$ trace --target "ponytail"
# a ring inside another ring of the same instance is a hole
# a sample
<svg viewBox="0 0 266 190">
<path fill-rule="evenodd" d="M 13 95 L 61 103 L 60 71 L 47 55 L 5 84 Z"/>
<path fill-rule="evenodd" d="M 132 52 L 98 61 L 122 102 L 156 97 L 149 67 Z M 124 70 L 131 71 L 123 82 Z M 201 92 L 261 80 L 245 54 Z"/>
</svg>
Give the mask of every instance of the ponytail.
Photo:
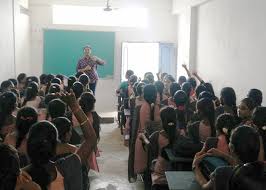
<svg viewBox="0 0 266 190">
<path fill-rule="evenodd" d="M 169 142 L 169 146 L 172 147 L 176 139 L 176 113 L 174 108 L 170 107 L 165 107 L 167 108 L 162 109 L 160 114 L 164 131 L 166 132 Z"/>
</svg>

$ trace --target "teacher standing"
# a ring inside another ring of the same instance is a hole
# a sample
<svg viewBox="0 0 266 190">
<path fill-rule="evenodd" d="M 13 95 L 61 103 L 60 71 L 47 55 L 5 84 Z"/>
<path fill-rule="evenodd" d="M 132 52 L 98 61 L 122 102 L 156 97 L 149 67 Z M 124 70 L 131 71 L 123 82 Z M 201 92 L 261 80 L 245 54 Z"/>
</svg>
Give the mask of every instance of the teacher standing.
<svg viewBox="0 0 266 190">
<path fill-rule="evenodd" d="M 90 81 L 89 86 L 95 96 L 95 93 L 97 82 L 99 78 L 97 71 L 97 65 L 104 65 L 105 63 L 106 62 L 97 57 L 92 55 L 92 51 L 91 46 L 88 45 L 83 48 L 84 56 L 83 58 L 79 60 L 77 65 L 76 70 L 78 72 L 84 72 L 89 77 Z"/>
</svg>

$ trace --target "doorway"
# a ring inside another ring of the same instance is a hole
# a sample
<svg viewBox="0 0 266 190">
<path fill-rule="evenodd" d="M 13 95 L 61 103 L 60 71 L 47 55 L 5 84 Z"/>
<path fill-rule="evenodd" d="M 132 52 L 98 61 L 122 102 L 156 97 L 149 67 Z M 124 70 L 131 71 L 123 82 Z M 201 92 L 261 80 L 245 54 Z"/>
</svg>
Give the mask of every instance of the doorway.
<svg viewBox="0 0 266 190">
<path fill-rule="evenodd" d="M 172 75 L 176 79 L 176 67 L 177 69 L 176 60 L 176 49 L 174 44 L 170 43 L 161 43 L 139 42 L 124 42 L 122 45 L 122 59 L 121 80 L 124 81 L 125 79 L 125 74 L 128 69 L 133 70 L 135 74 L 142 79 L 143 79 L 145 72 L 152 72 L 155 77 L 155 80 L 157 80 L 156 75 L 159 72 L 165 72 Z"/>
</svg>

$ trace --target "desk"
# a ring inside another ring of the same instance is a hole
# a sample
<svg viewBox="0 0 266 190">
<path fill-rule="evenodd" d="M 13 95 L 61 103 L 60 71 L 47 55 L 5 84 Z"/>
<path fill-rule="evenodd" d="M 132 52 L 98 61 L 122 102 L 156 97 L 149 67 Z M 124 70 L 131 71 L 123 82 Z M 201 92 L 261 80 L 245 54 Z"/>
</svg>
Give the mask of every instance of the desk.
<svg viewBox="0 0 266 190">
<path fill-rule="evenodd" d="M 174 155 L 171 149 L 167 148 L 165 150 L 167 156 L 169 160 L 172 164 L 173 168 L 178 171 L 182 171 L 183 170 L 187 171 L 191 171 L 191 167 L 193 160 L 192 158 L 178 157 Z"/>
<path fill-rule="evenodd" d="M 195 180 L 194 173 L 190 171 L 170 171 L 165 173 L 167 179 L 168 185 L 170 190 L 201 190 L 200 186 L 198 184 Z"/>
</svg>

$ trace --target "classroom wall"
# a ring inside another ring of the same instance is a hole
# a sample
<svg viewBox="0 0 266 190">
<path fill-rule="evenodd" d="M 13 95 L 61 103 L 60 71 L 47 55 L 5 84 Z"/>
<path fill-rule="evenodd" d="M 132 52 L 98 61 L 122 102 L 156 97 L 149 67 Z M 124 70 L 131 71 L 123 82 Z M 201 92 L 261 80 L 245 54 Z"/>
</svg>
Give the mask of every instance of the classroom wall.
<svg viewBox="0 0 266 190">
<path fill-rule="evenodd" d="M 14 12 L 15 18 L 15 67 L 16 75 L 17 75 L 22 72 L 32 75 L 34 72 L 31 68 L 31 64 L 30 60 L 31 56 L 31 32 L 30 17 L 30 13 L 28 9 L 28 1 L 26 0 L 18 0 L 20 1 L 15 1 L 15 10 Z"/>
<path fill-rule="evenodd" d="M 109 112 L 115 110 L 116 101 L 115 90 L 118 86 L 120 82 L 121 64 L 121 52 L 122 42 L 164 42 L 177 43 L 177 20 L 176 16 L 173 16 L 171 11 L 172 7 L 172 3 L 171 0 L 143 0 L 129 1 L 131 0 L 123 1 L 114 1 L 114 6 L 123 6 L 131 4 L 133 2 L 139 6 L 149 8 L 149 27 L 146 29 L 122 28 L 118 27 L 105 27 L 83 26 L 77 26 L 55 25 L 52 24 L 52 8 L 51 4 L 55 1 L 58 5 L 64 1 L 49 0 L 45 3 L 39 0 L 30 1 L 30 5 L 32 24 L 32 54 L 31 58 L 32 68 L 35 72 L 37 76 L 42 73 L 43 55 L 43 28 L 50 28 L 72 30 L 99 31 L 116 31 L 115 50 L 115 58 L 114 79 L 100 79 L 97 89 L 96 96 L 97 101 L 96 104 L 96 110 L 100 112 Z M 92 5 L 83 1 L 68 0 L 63 2 L 70 4 L 81 5 L 87 5 L 100 6 L 104 5 L 104 1 L 91 1 Z"/>
<path fill-rule="evenodd" d="M 197 69 L 199 73 L 203 78 L 212 82 L 215 88 L 219 90 L 225 86 L 231 86 L 235 88 L 239 100 L 246 96 L 247 92 L 250 88 L 259 88 L 266 94 L 266 87 L 265 83 L 266 79 L 265 71 L 266 67 L 265 63 L 266 59 L 265 48 L 266 50 L 266 24 L 265 20 L 266 16 L 266 0 L 214 0 L 198 7 L 197 38 L 197 57 L 196 59 Z M 266 97 L 263 103 L 266 104 Z"/>
<path fill-rule="evenodd" d="M 10 78 L 15 77 L 21 72 L 32 74 L 30 67 L 30 45 L 31 41 L 30 20 L 29 15 L 22 13 L 20 9 L 20 5 L 27 6 L 27 0 L 0 0 L 0 22 L 2 26 L 0 32 L 0 82 L 1 82 Z"/>
<path fill-rule="evenodd" d="M 0 34 L 0 82 L 9 78 L 15 76 L 14 52 L 14 38 L 13 9 L 13 1 L 9 0 L 1 0 L 0 3 L 0 21 L 1 25 Z"/>
</svg>

